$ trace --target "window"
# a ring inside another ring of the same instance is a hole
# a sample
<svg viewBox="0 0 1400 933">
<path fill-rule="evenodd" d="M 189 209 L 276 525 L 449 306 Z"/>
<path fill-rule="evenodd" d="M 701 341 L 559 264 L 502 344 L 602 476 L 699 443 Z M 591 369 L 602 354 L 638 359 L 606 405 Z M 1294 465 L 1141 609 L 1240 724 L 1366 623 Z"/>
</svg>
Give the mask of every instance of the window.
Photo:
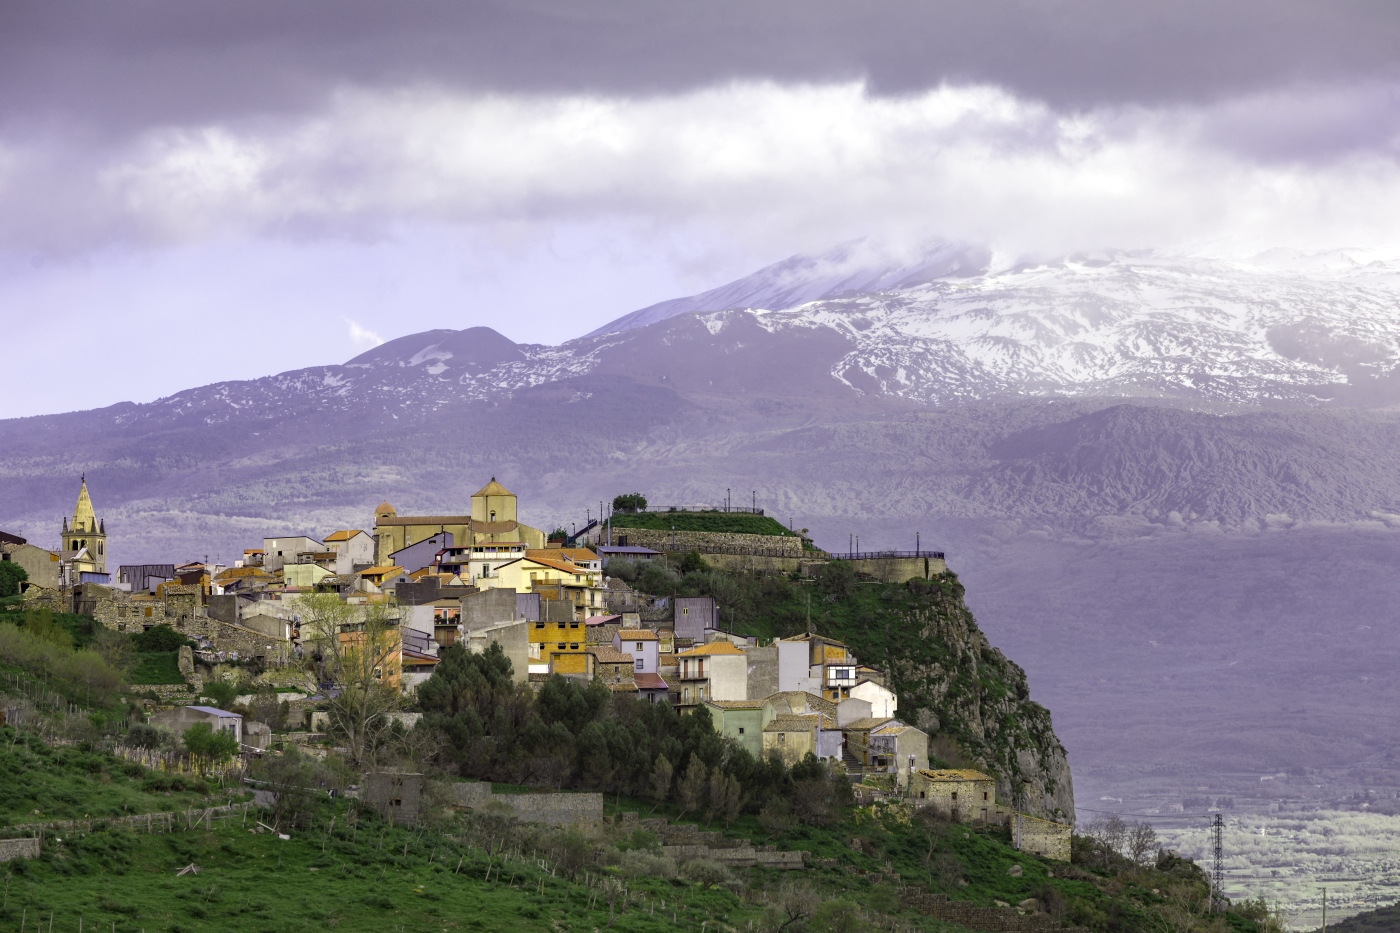
<svg viewBox="0 0 1400 933">
<path fill-rule="evenodd" d="M 683 607 L 682 610 L 682 615 L 688 615 L 689 609 L 689 607 Z"/>
<path fill-rule="evenodd" d="M 563 643 L 558 643 L 557 646 L 557 650 L 565 650 L 565 644 Z"/>
<path fill-rule="evenodd" d="M 989 799 L 989 794 L 988 792 L 984 792 L 983 797 L 984 797 L 984 801 L 988 801 Z"/>
<path fill-rule="evenodd" d="M 635 662 L 635 671 L 642 671 L 644 664 L 642 659 L 637 659 Z"/>
<path fill-rule="evenodd" d="M 778 740 L 779 744 L 785 744 L 785 734 L 780 732 L 778 735 Z"/>
<path fill-rule="evenodd" d="M 535 629 L 543 629 L 546 625 L 542 622 L 535 622 Z"/>
<path fill-rule="evenodd" d="M 955 801 L 956 801 L 958 796 L 956 791 L 951 792 L 951 799 Z"/>
<path fill-rule="evenodd" d="M 643 643 L 639 642 L 637 642 L 636 644 L 635 642 L 636 650 L 639 651 L 643 650 Z"/>
<path fill-rule="evenodd" d="M 578 650 L 578 646 L 579 647 L 578 643 L 570 643 L 570 650 Z"/>
<path fill-rule="evenodd" d="M 745 728 L 743 727 L 738 727 L 738 731 L 737 729 L 739 735 L 744 735 L 745 733 Z"/>
</svg>

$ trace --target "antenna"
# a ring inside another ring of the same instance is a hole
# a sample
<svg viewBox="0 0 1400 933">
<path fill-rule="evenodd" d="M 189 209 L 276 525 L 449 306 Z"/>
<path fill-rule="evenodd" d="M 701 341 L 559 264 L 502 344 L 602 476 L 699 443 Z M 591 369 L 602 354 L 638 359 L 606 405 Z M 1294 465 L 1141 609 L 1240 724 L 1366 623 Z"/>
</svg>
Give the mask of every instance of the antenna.
<svg viewBox="0 0 1400 933">
<path fill-rule="evenodd" d="M 1224 823 L 1222 814 L 1216 812 L 1212 824 L 1213 848 L 1213 864 L 1211 894 L 1211 908 L 1213 912 L 1223 912 L 1225 908 L 1225 899 L 1223 891 L 1224 874 L 1223 861 L 1223 831 Z"/>
</svg>

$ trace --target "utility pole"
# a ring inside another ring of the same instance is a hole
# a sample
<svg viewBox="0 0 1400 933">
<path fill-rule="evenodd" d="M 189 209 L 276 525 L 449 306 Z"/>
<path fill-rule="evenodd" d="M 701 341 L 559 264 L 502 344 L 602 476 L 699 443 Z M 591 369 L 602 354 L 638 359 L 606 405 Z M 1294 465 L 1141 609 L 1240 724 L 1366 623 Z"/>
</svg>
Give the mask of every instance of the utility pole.
<svg viewBox="0 0 1400 933">
<path fill-rule="evenodd" d="M 1223 829 L 1224 823 L 1222 814 L 1218 813 L 1214 816 L 1212 824 L 1213 846 L 1213 864 L 1211 898 L 1212 912 L 1223 912 L 1225 907 L 1225 900 L 1223 892 L 1224 869 L 1223 864 Z"/>
<path fill-rule="evenodd" d="M 1327 904 L 1326 899 L 1326 889 L 1324 885 L 1322 889 L 1322 924 L 1321 933 L 1326 933 L 1327 926 L 1326 909 Z"/>
</svg>

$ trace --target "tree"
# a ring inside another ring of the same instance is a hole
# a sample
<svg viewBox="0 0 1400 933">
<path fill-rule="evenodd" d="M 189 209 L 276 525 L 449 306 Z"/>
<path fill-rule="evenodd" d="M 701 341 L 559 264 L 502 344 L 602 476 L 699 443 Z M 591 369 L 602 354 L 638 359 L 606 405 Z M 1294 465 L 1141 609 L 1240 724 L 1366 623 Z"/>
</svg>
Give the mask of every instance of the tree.
<svg viewBox="0 0 1400 933">
<path fill-rule="evenodd" d="M 738 816 L 743 803 L 743 790 L 738 781 L 726 773 L 717 765 L 711 772 L 709 790 L 711 818 L 718 818 L 725 827 L 730 826 Z"/>
<path fill-rule="evenodd" d="M 654 803 L 652 812 L 669 798 L 674 769 L 671 763 L 663 753 L 657 757 L 649 778 L 648 785 L 649 794 Z"/>
<path fill-rule="evenodd" d="M 203 687 L 203 696 L 210 700 L 216 708 L 229 709 L 236 701 L 238 694 L 236 686 L 225 681 L 219 680 L 206 681 Z"/>
<path fill-rule="evenodd" d="M 186 749 L 192 754 L 218 761 L 230 758 L 239 751 L 239 742 L 232 732 L 227 730 L 215 730 L 207 723 L 196 723 L 184 731 L 182 737 Z"/>
<path fill-rule="evenodd" d="M 124 672 L 129 668 L 133 658 L 133 644 L 130 637 L 104 626 L 99 629 L 92 643 L 92 647 L 112 669 Z"/>
<path fill-rule="evenodd" d="M 797 820 L 792 814 L 790 805 L 786 798 L 775 796 L 767 802 L 759 812 L 758 819 L 759 825 L 768 835 L 770 839 L 783 834 L 793 829 L 797 825 Z"/>
<path fill-rule="evenodd" d="M 331 732 L 343 739 L 350 759 L 357 766 L 368 765 L 392 727 L 388 714 L 401 708 L 404 702 L 397 682 L 401 644 L 396 611 L 386 604 L 348 605 L 332 593 L 299 595 L 294 604 L 313 648 L 313 658 L 320 666 L 324 679 L 336 687 L 326 702 Z"/>
<path fill-rule="evenodd" d="M 612 502 L 613 512 L 634 513 L 647 509 L 647 500 L 644 495 L 635 492 L 616 496 Z"/>
<path fill-rule="evenodd" d="M 691 549 L 682 556 L 679 565 L 679 569 L 682 574 L 687 574 L 707 571 L 711 568 L 696 549 Z"/>
<path fill-rule="evenodd" d="M 682 816 L 698 809 L 704 800 L 707 783 L 707 769 L 697 755 L 692 755 L 687 769 L 678 786 L 677 794 Z"/>
<path fill-rule="evenodd" d="M 28 580 L 27 572 L 16 563 L 7 560 L 0 563 L 0 598 L 15 596 L 20 592 L 22 584 Z"/>
</svg>

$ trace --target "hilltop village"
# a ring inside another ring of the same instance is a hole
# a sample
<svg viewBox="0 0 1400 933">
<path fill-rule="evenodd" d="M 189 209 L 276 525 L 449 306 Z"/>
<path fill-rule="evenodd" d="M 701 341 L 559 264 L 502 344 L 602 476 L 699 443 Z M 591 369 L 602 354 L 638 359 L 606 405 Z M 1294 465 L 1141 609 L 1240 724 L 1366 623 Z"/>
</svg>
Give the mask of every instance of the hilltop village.
<svg viewBox="0 0 1400 933">
<path fill-rule="evenodd" d="M 107 566 L 108 529 L 96 514 L 85 479 L 56 553 L 8 534 L 0 542 L 4 561 L 25 569 L 24 605 L 89 616 L 111 631 L 137 635 L 165 625 L 189 643 L 179 654 L 179 682 L 150 685 L 168 721 L 184 726 L 200 720 L 234 732 L 247 749 L 266 749 L 274 739 L 268 726 L 207 704 L 178 705 L 191 694 L 210 694 L 208 681 L 235 680 L 242 665 L 254 664 L 287 705 L 279 728 L 302 738 L 328 732 L 332 716 L 320 708 L 326 696 L 348 688 L 341 670 L 322 663 L 326 655 L 358 650 L 372 654 L 372 682 L 402 698 L 387 716 L 412 725 L 414 698 L 454 645 L 476 655 L 496 650 L 508 660 L 512 681 L 539 690 L 555 678 L 579 684 L 603 683 L 612 692 L 689 715 L 703 708 L 715 732 L 759 760 L 776 759 L 791 768 L 811 759 L 838 768 L 871 798 L 892 796 L 944 808 L 954 819 L 997 824 L 1017 822 L 1029 848 L 1056 859 L 1069 857 L 1069 826 L 1018 815 L 996 796 L 994 778 L 975 769 L 930 766 L 930 735 L 899 716 L 900 700 L 884 671 L 863 663 L 847 645 L 813 631 L 769 640 L 736 632 L 715 597 L 647 592 L 648 568 L 689 563 L 744 573 L 812 577 L 833 560 L 804 535 L 751 508 L 649 507 L 639 494 L 619 496 L 603 516 L 590 515 L 581 528 L 548 532 L 521 523 L 518 498 L 492 477 L 462 514 L 402 515 L 387 501 L 376 507 L 367 528 L 335 528 L 318 535 L 267 537 L 228 567 L 200 562 Z M 863 577 L 893 583 L 937 578 L 947 571 L 941 552 L 845 554 L 843 561 Z"/>
</svg>

